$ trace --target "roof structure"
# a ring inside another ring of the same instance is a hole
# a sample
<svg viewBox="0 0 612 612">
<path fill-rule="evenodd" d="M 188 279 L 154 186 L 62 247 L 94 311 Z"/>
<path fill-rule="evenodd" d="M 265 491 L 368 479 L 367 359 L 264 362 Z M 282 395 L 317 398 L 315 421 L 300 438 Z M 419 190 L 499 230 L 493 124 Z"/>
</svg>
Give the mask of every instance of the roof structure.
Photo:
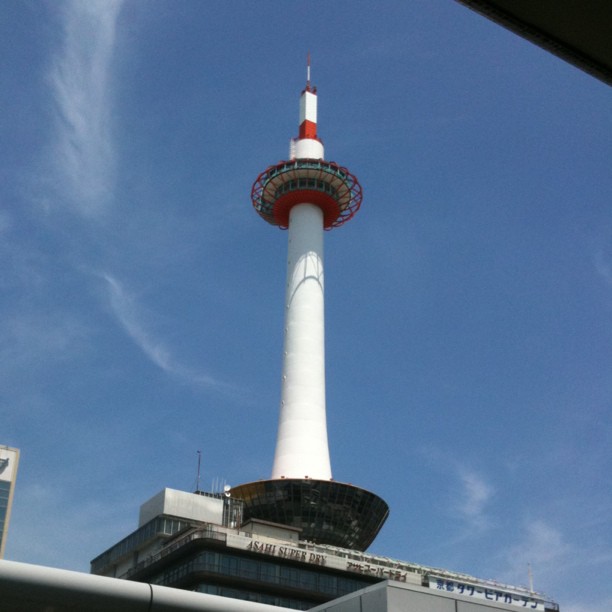
<svg viewBox="0 0 612 612">
<path fill-rule="evenodd" d="M 609 32 L 612 21 L 612 3 L 607 0 L 518 0 L 456 0 L 468 7 L 579 68 L 606 83 L 612 86 L 612 37 Z"/>
</svg>

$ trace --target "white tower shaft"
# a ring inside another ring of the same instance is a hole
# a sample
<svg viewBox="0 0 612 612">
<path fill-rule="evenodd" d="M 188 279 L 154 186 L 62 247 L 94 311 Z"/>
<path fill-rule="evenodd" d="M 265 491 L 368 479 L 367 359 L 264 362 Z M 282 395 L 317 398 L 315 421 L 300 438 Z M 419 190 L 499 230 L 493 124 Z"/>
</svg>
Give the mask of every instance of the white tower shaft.
<svg viewBox="0 0 612 612">
<path fill-rule="evenodd" d="M 317 89 L 310 84 L 310 64 L 308 60 L 307 84 L 301 95 L 299 132 L 290 149 L 290 159 L 270 166 L 258 176 L 251 189 L 252 204 L 259 215 L 270 224 L 288 230 L 288 249 L 281 401 L 277 441 L 271 478 L 232 487 L 231 496 L 244 502 L 244 520 L 257 519 L 299 528 L 301 540 L 359 550 L 367 549 L 388 516 L 389 506 L 376 495 L 358 487 L 334 481 L 332 477 L 327 436 L 325 383 L 324 300 L 323 239 L 325 230 L 341 226 L 352 217 L 362 204 L 362 189 L 356 177 L 335 162 L 325 161 L 323 144 L 317 135 Z"/>
<path fill-rule="evenodd" d="M 290 211 L 285 316 L 285 332 L 279 426 L 272 478 L 310 478 L 322 480 L 332 479 L 327 435 L 325 394 L 324 303 L 323 242 L 323 211 L 317 206 L 305 203 L 294 206 Z"/>
</svg>

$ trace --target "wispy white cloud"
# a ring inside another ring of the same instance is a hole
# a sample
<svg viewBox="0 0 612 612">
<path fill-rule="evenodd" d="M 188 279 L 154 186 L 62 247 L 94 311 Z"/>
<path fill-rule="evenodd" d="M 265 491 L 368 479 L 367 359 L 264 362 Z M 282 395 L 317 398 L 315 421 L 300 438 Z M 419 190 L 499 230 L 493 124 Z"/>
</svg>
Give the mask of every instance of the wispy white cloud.
<svg viewBox="0 0 612 612">
<path fill-rule="evenodd" d="M 12 216 L 6 210 L 0 209 L 0 235 L 6 234 L 11 228 L 13 224 Z"/>
<path fill-rule="evenodd" d="M 452 543 L 457 543 L 468 537 L 472 537 L 477 533 L 483 532 L 491 526 L 491 515 L 489 506 L 495 495 L 497 489 L 483 473 L 465 464 L 462 460 L 432 446 L 423 446 L 420 450 L 420 454 L 429 462 L 435 465 L 446 474 L 452 474 L 452 478 L 447 478 L 446 482 L 450 485 L 446 494 L 445 511 L 452 515 L 453 520 L 461 524 Z"/>
<path fill-rule="evenodd" d="M 604 255 L 603 252 L 600 252 L 595 255 L 594 261 L 595 269 L 599 274 L 608 284 L 612 285 L 612 267 L 609 262 Z"/>
<path fill-rule="evenodd" d="M 5 316 L 0 326 L 0 376 L 6 373 L 13 376 L 16 371 L 31 370 L 35 365 L 48 364 L 50 360 L 62 360 L 70 358 L 82 350 L 88 331 L 79 319 L 64 313 L 41 313 L 32 311 L 18 314 L 12 314 Z"/>
<path fill-rule="evenodd" d="M 532 572 L 533 586 L 536 591 L 542 591 L 542 584 L 553 585 L 558 582 L 558 577 L 563 575 L 563 567 L 571 556 L 571 547 L 566 541 L 562 532 L 548 522 L 542 519 L 536 519 L 525 522 L 515 544 L 505 549 L 503 565 L 507 568 L 500 573 L 500 579 L 512 584 L 528 585 L 530 568 Z M 554 592 L 548 594 L 554 597 Z"/>
<path fill-rule="evenodd" d="M 494 492 L 493 487 L 485 481 L 484 477 L 475 471 L 459 465 L 457 469 L 461 485 L 460 491 L 460 495 L 456 503 L 456 507 L 461 517 L 469 523 L 472 528 L 476 527 L 480 530 L 487 528 L 490 524 L 486 512 L 487 505 L 491 498 Z"/>
<path fill-rule="evenodd" d="M 55 55 L 49 75 L 49 81 L 56 107 L 56 125 L 52 155 L 55 183 L 63 199 L 83 215 L 98 214 L 112 198 L 115 181 L 116 163 L 111 121 L 112 64 L 117 20 L 123 0 L 68 0 L 63 7 L 63 45 Z"/>
<path fill-rule="evenodd" d="M 537 573 L 537 568 L 553 567 L 551 564 L 559 565 L 569 551 L 569 546 L 564 540 L 562 533 L 557 529 L 542 519 L 537 519 L 526 524 L 521 541 L 507 550 L 507 558 L 510 570 L 509 571 L 517 576 L 525 575 L 529 563 Z"/>
<path fill-rule="evenodd" d="M 531 566 L 533 574 L 533 585 L 536 590 L 551 589 L 550 596 L 556 596 L 552 590 L 563 591 L 568 581 L 581 581 L 588 575 L 602 576 L 609 575 L 612 562 L 612 554 L 604 539 L 594 544 L 584 539 L 576 539 L 576 530 L 555 526 L 549 521 L 540 518 L 524 522 L 515 544 L 505 550 L 503 564 L 506 569 L 500 572 L 500 577 L 507 582 L 527 584 L 528 578 L 528 567 Z M 611 610 L 612 599 L 584 602 L 574 601 L 569 603 L 560 602 L 563 612 L 600 612 Z M 574 537 L 574 541 L 568 536 L 568 532 Z"/>
<path fill-rule="evenodd" d="M 44 480 L 23 482 L 18 485 L 19 494 L 15 498 L 15 505 L 7 545 L 8 555 L 13 560 L 87 572 L 90 568 L 83 563 L 84 551 L 90 558 L 102 550 L 117 537 L 117 525 L 121 525 L 126 533 L 133 525 L 124 519 L 133 509 L 133 500 L 128 497 L 115 499 L 106 503 L 104 496 L 93 498 L 81 491 L 76 496 L 72 485 L 56 475 L 53 485 Z M 56 541 L 74 542 L 75 534 L 88 533 L 86 541 L 74 546 L 63 547 L 62 553 L 58 555 Z M 47 529 L 50 522 L 54 530 Z"/>
<path fill-rule="evenodd" d="M 612 609 L 612 597 L 611 597 L 604 600 L 587 602 L 576 602 L 562 603 L 561 608 L 563 612 L 610 612 Z"/>
<path fill-rule="evenodd" d="M 144 322 L 143 312 L 134 298 L 115 277 L 106 273 L 99 274 L 106 281 L 111 309 L 118 321 L 126 333 L 142 351 L 149 360 L 166 373 L 200 386 L 222 389 L 227 385 L 210 376 L 187 367 L 177 361 L 168 347 L 148 329 Z"/>
</svg>

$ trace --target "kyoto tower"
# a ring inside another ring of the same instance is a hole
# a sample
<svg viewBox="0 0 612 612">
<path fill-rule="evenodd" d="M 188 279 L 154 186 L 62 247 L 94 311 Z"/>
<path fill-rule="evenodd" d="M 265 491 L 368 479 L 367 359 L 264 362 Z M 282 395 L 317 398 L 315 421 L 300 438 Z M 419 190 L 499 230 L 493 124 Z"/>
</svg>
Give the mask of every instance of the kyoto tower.
<svg viewBox="0 0 612 612">
<path fill-rule="evenodd" d="M 291 140 L 290 159 L 269 167 L 256 178 L 251 193 L 253 206 L 259 215 L 270 224 L 288 230 L 288 246 L 284 338 L 280 412 L 276 448 L 271 478 L 231 488 L 231 497 L 244 500 L 244 520 L 253 518 L 301 528 L 300 539 L 363 551 L 370 545 L 388 516 L 388 506 L 380 497 L 363 489 L 333 480 L 329 454 L 326 419 L 325 380 L 323 232 L 342 225 L 358 211 L 362 200 L 362 190 L 357 178 L 345 168 L 324 159 L 324 146 L 317 134 L 317 92 L 310 82 L 310 64 L 308 60 L 306 87 L 301 93 L 298 137 Z"/>
</svg>

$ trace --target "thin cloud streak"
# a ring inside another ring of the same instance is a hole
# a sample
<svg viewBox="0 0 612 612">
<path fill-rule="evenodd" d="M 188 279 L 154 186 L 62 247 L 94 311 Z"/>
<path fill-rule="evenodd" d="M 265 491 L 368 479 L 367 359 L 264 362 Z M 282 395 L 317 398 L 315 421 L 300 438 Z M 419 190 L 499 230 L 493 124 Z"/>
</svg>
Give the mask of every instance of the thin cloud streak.
<svg viewBox="0 0 612 612">
<path fill-rule="evenodd" d="M 534 587 L 537 592 L 540 582 L 554 583 L 554 576 L 559 574 L 567 559 L 573 554 L 570 546 L 565 540 L 562 533 L 557 529 L 542 519 L 537 519 L 525 523 L 521 539 L 507 550 L 505 559 L 507 570 L 503 572 L 501 578 L 512 583 L 526 583 L 528 578 L 528 569 L 530 565 L 533 571 Z"/>
<path fill-rule="evenodd" d="M 483 478 L 475 472 L 462 467 L 458 467 L 458 472 L 462 483 L 461 498 L 458 503 L 458 509 L 460 513 L 472 526 L 481 529 L 488 527 L 489 522 L 485 514 L 485 508 L 493 493 L 493 488 L 485 482 Z"/>
<path fill-rule="evenodd" d="M 447 475 L 452 474 L 452 478 L 444 479 L 448 484 L 445 494 L 444 512 L 450 519 L 454 525 L 452 533 L 442 544 L 426 549 L 430 552 L 441 549 L 451 550 L 466 542 L 472 542 L 497 526 L 498 521 L 495 514 L 491 509 L 490 505 L 496 494 L 497 488 L 478 471 L 466 465 L 459 459 L 434 447 L 425 446 L 420 449 L 421 455 L 429 462 L 436 466 Z"/>
<path fill-rule="evenodd" d="M 48 364 L 50 360 L 60 361 L 72 358 L 82 350 L 88 331 L 78 318 L 66 314 L 32 312 L 6 315 L 0 326 L 0 377 L 7 375 L 11 379 L 18 373 Z"/>
<path fill-rule="evenodd" d="M 127 292 L 119 281 L 109 274 L 103 273 L 99 275 L 106 281 L 111 309 L 126 333 L 142 351 L 149 360 L 166 373 L 200 386 L 220 389 L 227 386 L 208 375 L 199 373 L 178 363 L 172 355 L 171 351 L 144 326 L 138 305 L 133 297 Z"/>
<path fill-rule="evenodd" d="M 608 575 L 612 554 L 605 546 L 605 542 L 590 546 L 582 540 L 572 542 L 562 530 L 543 519 L 535 519 L 524 523 L 520 539 L 508 549 L 504 558 L 506 570 L 501 573 L 502 578 L 510 582 L 524 581 L 529 563 L 533 571 L 534 587 L 537 591 L 542 583 L 551 584 L 559 584 L 567 577 L 575 577 L 587 569 L 594 575 Z M 562 604 L 562 609 L 582 612 L 608 609 L 605 602 L 589 604 L 574 601 L 571 605 Z M 548 594 L 554 596 L 555 592 Z"/>
<path fill-rule="evenodd" d="M 117 21 L 123 0 L 70 0 L 64 5 L 63 18 L 64 38 L 61 50 L 55 55 L 49 75 L 49 81 L 55 103 L 56 123 L 51 163 L 54 169 L 54 177 L 60 196 L 78 212 L 86 216 L 98 214 L 112 199 L 115 184 L 116 162 L 111 123 L 112 76 L 111 69 Z"/>
<path fill-rule="evenodd" d="M 561 605 L 563 612 L 609 612 L 612 608 L 612 597 L 598 602 L 581 603 L 579 602 L 564 603 Z"/>
<path fill-rule="evenodd" d="M 603 252 L 599 252 L 595 255 L 594 262 L 595 268 L 598 274 L 604 279 L 607 284 L 612 285 L 612 269 Z"/>
</svg>

